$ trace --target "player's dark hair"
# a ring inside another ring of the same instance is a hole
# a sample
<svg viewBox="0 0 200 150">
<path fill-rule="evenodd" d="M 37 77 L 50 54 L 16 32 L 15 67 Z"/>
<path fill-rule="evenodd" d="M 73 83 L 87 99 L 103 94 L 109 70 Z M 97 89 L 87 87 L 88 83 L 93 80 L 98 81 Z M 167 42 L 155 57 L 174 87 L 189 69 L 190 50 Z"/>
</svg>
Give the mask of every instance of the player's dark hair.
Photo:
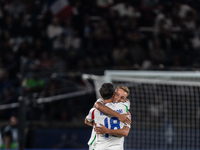
<svg viewBox="0 0 200 150">
<path fill-rule="evenodd" d="M 104 100 L 112 98 L 113 95 L 115 90 L 112 84 L 110 83 L 104 83 L 103 85 L 102 83 L 101 89 L 100 87 L 99 91 L 101 95 Z"/>
</svg>

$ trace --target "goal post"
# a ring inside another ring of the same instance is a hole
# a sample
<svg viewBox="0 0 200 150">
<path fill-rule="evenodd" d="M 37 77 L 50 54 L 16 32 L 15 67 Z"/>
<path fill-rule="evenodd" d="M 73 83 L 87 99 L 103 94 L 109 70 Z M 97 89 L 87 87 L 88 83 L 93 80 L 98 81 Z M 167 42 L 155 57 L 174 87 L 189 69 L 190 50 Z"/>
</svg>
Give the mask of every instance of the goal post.
<svg viewBox="0 0 200 150">
<path fill-rule="evenodd" d="M 164 80 L 171 79 L 179 80 L 194 79 L 198 79 L 200 82 L 200 72 L 198 71 L 124 71 L 118 70 L 120 71 L 114 70 L 106 70 L 104 73 L 106 83 L 107 82 L 112 82 L 113 79 L 120 78 L 120 77 L 127 78 L 132 78 L 132 80 L 140 78 L 146 79 L 144 78 L 151 79 L 166 79 Z"/>
<path fill-rule="evenodd" d="M 169 149 L 173 150 L 178 149 L 200 149 L 200 72 L 196 71 L 136 71 L 126 70 L 128 71 L 120 70 L 106 70 L 104 74 L 104 78 L 100 77 L 105 80 L 98 80 L 102 83 L 97 84 L 100 85 L 104 82 L 109 82 L 113 84 L 115 88 L 119 85 L 124 85 L 128 87 L 130 91 L 129 97 L 131 104 L 130 111 L 132 116 L 132 120 L 131 129 L 129 135 L 125 139 L 125 149 Z M 96 80 L 94 77 L 95 82 L 99 82 Z M 94 87 L 98 89 L 100 87 Z"/>
</svg>

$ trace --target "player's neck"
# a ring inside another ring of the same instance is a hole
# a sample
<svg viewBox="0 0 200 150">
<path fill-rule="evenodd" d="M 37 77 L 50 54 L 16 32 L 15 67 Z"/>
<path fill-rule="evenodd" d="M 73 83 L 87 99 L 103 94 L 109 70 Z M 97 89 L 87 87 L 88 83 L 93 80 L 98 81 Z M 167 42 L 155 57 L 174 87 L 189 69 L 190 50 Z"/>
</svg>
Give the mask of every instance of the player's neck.
<svg viewBox="0 0 200 150">
<path fill-rule="evenodd" d="M 104 103 L 112 103 L 112 98 L 111 99 L 107 99 L 105 100 L 104 98 Z"/>
</svg>

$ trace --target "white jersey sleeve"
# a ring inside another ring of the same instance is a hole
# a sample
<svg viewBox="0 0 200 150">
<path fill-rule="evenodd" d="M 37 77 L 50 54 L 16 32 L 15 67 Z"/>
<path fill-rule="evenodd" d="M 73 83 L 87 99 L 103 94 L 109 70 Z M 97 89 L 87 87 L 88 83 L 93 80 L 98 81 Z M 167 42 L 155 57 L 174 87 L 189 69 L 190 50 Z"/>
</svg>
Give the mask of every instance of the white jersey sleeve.
<svg viewBox="0 0 200 150">
<path fill-rule="evenodd" d="M 99 100 L 98 98 L 96 102 L 99 102 L 103 104 L 104 102 L 105 101 L 101 98 L 99 98 Z"/>
<path fill-rule="evenodd" d="M 94 147 L 93 146 L 95 142 L 96 136 L 96 132 L 94 130 L 95 125 L 93 125 L 93 126 L 90 138 L 88 142 L 88 144 L 90 147 Z M 86 117 L 86 118 L 89 122 L 94 121 L 94 112 L 96 109 L 95 108 L 91 108 L 87 116 Z"/>
<path fill-rule="evenodd" d="M 93 117 L 94 113 L 94 112 L 96 108 L 91 108 L 88 115 L 87 114 L 86 119 L 90 122 L 92 122 L 94 119 L 94 115 Z"/>
</svg>

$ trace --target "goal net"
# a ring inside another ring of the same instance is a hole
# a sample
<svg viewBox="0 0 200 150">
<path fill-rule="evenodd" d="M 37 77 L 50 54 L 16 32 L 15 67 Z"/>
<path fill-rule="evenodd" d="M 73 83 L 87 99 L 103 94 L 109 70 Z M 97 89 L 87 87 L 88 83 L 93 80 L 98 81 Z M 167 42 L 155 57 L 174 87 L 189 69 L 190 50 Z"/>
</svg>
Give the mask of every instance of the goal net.
<svg viewBox="0 0 200 150">
<path fill-rule="evenodd" d="M 131 129 L 129 133 L 128 137 L 125 138 L 125 149 L 180 149 L 189 149 L 187 150 L 196 149 L 200 149 L 200 79 L 200 73 L 196 72 L 176 71 L 178 72 L 170 71 L 114 71 L 106 70 L 104 76 L 104 82 L 111 82 L 116 87 L 119 85 L 124 85 L 128 87 L 130 91 L 129 97 L 131 104 L 130 111 L 132 116 L 132 120 Z"/>
</svg>

